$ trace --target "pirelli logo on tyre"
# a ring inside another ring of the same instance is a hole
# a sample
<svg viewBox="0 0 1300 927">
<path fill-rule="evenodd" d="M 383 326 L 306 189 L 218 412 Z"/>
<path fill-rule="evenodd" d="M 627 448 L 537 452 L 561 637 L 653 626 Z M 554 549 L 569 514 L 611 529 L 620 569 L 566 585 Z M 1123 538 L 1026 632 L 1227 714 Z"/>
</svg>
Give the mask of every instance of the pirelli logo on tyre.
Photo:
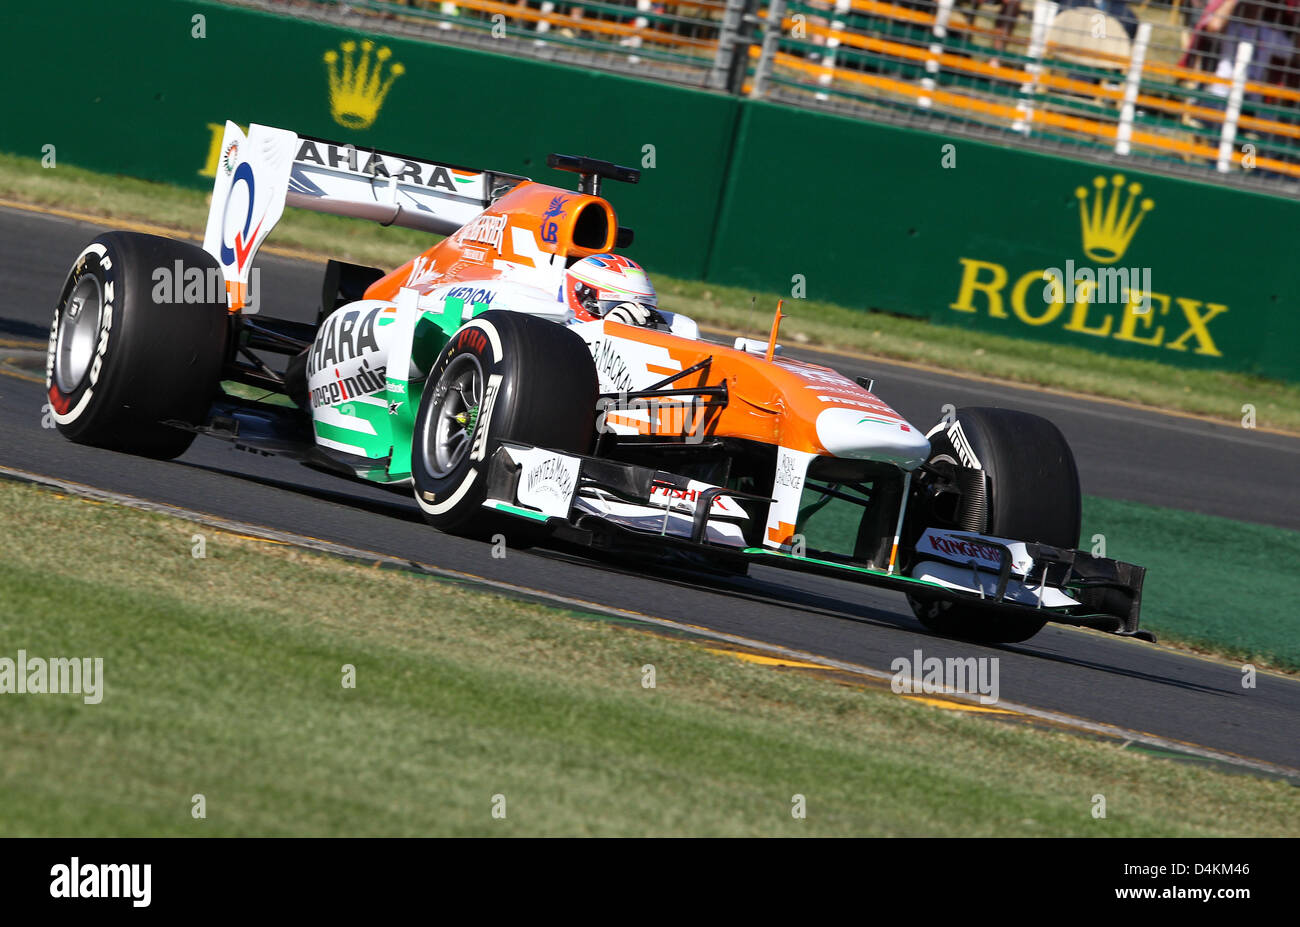
<svg viewBox="0 0 1300 927">
<path fill-rule="evenodd" d="M 115 282 L 113 272 L 113 262 L 104 245 L 97 242 L 88 246 L 78 258 L 66 284 L 60 310 L 55 313 L 47 349 L 46 384 L 54 420 L 66 426 L 77 420 L 89 406 L 99 382 L 110 342 L 114 318 Z M 96 286 L 98 316 L 93 341 L 93 351 L 83 372 L 78 370 L 61 377 L 58 372 L 61 352 L 66 352 L 64 341 L 72 337 L 66 329 L 79 323 L 84 325 L 81 315 L 90 310 L 80 287 L 82 279 L 93 275 L 96 268 L 103 278 Z"/>
<path fill-rule="evenodd" d="M 958 456 L 963 466 L 973 469 L 982 469 L 982 465 L 975 454 L 963 429 L 960 420 L 953 422 L 947 433 L 950 441 Z"/>
<path fill-rule="evenodd" d="M 481 461 L 485 458 L 487 446 L 487 438 L 492 414 L 502 378 L 501 374 L 494 374 L 489 377 L 475 425 L 471 450 L 471 460 Z"/>
</svg>

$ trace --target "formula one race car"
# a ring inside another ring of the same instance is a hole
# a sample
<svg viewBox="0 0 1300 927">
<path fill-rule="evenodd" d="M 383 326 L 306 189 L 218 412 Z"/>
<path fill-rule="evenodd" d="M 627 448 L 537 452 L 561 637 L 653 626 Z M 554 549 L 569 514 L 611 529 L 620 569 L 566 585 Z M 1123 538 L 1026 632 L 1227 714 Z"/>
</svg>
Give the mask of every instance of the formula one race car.
<svg viewBox="0 0 1300 927">
<path fill-rule="evenodd" d="M 49 342 L 47 387 L 58 430 L 74 441 L 157 458 L 178 457 L 199 433 L 411 494 L 437 529 L 526 545 L 545 541 L 581 545 L 605 557 L 634 552 L 739 574 L 755 563 L 817 573 L 903 591 L 922 624 L 940 634 L 997 643 L 1028 639 L 1049 620 L 1151 639 L 1137 628 L 1144 568 L 1078 552 L 1081 495 L 1073 454 L 1056 426 L 1030 414 L 998 408 L 964 408 L 923 434 L 872 393 L 872 383 L 781 355 L 776 341 L 780 307 L 768 341 L 738 339 L 733 347 L 703 340 L 694 321 L 661 308 L 624 301 L 617 288 L 574 303 L 571 274 L 586 259 L 636 278 L 634 263 L 611 253 L 632 240 L 600 192 L 602 179 L 636 183 L 640 172 L 593 159 L 551 155 L 549 166 L 581 175 L 577 192 L 502 173 L 477 171 L 302 137 L 281 129 L 227 124 L 203 246 L 130 232 L 103 233 L 76 258 L 58 301 Z M 247 306 L 253 257 L 288 205 L 423 230 L 446 237 L 393 272 L 330 261 L 316 325 L 273 318 Z M 274 395 L 272 401 L 247 400 L 250 386 Z"/>
</svg>

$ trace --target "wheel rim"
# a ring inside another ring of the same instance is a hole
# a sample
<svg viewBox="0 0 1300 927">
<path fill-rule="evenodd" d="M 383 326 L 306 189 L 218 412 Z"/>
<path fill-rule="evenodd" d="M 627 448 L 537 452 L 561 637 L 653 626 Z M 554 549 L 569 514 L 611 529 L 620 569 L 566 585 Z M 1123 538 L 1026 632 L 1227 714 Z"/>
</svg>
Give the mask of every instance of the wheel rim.
<svg viewBox="0 0 1300 927">
<path fill-rule="evenodd" d="M 479 360 L 472 354 L 461 354 L 454 359 L 440 378 L 430 413 L 430 419 L 425 429 L 425 469 L 433 478 L 443 478 L 451 474 L 470 452 L 483 395 L 483 372 Z"/>
<path fill-rule="evenodd" d="M 55 356 L 55 382 L 63 392 L 68 393 L 77 388 L 91 366 L 98 338 L 103 300 L 100 283 L 95 276 L 88 274 L 82 277 L 61 309 Z"/>
</svg>

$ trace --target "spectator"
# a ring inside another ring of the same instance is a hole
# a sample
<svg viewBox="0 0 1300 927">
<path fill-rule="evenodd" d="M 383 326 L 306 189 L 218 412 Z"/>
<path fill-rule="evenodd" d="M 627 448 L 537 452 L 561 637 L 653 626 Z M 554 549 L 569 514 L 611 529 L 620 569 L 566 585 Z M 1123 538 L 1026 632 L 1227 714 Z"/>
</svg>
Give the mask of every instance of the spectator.
<svg viewBox="0 0 1300 927">
<path fill-rule="evenodd" d="M 1007 41 L 1012 35 L 1021 10 L 1021 0 L 996 0 L 997 11 L 995 15 L 994 26 L 995 37 L 993 41 L 993 51 L 997 56 L 1005 53 Z M 973 4 L 977 10 L 977 4 Z"/>
<path fill-rule="evenodd" d="M 1121 23 L 1130 41 L 1135 38 L 1138 25 L 1138 19 L 1129 6 L 1127 0 L 1062 0 L 1060 7 L 1061 11 L 1073 8 L 1092 8 L 1104 15 L 1112 17 Z"/>
<path fill-rule="evenodd" d="M 1238 46 L 1242 42 L 1250 42 L 1255 47 L 1247 72 L 1248 82 L 1281 84 L 1295 49 L 1296 8 L 1297 0 L 1269 3 L 1258 0 L 1209 0 L 1196 27 L 1192 42 L 1179 64 L 1186 66 L 1194 56 L 1206 55 L 1217 44 L 1218 62 L 1214 73 L 1221 78 L 1231 78 Z M 1210 87 L 1210 93 L 1225 98 L 1229 91 L 1228 84 L 1217 82 Z M 1247 98 L 1258 101 L 1261 94 L 1253 93 Z"/>
<path fill-rule="evenodd" d="M 1178 63 L 1179 67 L 1213 73 L 1221 56 L 1221 32 L 1212 32 L 1206 29 L 1207 24 L 1224 0 L 1207 0 L 1194 10 L 1190 4 L 1182 9 L 1186 17 L 1184 21 L 1188 29 L 1183 42 L 1183 53 Z"/>
</svg>

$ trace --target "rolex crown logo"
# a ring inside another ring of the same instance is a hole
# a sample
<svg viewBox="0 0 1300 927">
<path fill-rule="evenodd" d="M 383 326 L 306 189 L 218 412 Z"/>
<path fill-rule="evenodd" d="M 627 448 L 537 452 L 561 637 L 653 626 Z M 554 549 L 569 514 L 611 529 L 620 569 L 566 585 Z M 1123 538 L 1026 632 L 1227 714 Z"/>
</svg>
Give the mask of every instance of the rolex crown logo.
<svg viewBox="0 0 1300 927">
<path fill-rule="evenodd" d="M 331 49 L 323 55 L 328 74 L 331 114 L 337 123 L 349 129 L 367 129 L 373 124 L 393 83 L 406 70 L 401 63 L 394 62 L 384 75 L 385 66 L 393 52 L 387 47 L 382 47 L 375 51 L 373 41 L 365 40 L 360 43 L 360 56 L 356 55 L 358 42 L 345 40 L 340 46 L 341 52 Z"/>
<path fill-rule="evenodd" d="M 1123 175 L 1117 174 L 1112 177 L 1109 200 L 1106 196 L 1106 179 L 1101 176 L 1094 177 L 1093 186 L 1095 190 L 1090 210 L 1088 203 L 1088 191 L 1082 185 L 1075 190 L 1079 203 L 1084 253 L 1101 264 L 1113 264 L 1123 256 L 1146 213 L 1155 205 L 1150 198 L 1142 199 L 1139 205 L 1137 198 L 1143 189 L 1140 183 L 1129 183 L 1121 212 L 1120 207 L 1125 179 Z M 1134 206 L 1140 206 L 1134 216 Z"/>
</svg>

